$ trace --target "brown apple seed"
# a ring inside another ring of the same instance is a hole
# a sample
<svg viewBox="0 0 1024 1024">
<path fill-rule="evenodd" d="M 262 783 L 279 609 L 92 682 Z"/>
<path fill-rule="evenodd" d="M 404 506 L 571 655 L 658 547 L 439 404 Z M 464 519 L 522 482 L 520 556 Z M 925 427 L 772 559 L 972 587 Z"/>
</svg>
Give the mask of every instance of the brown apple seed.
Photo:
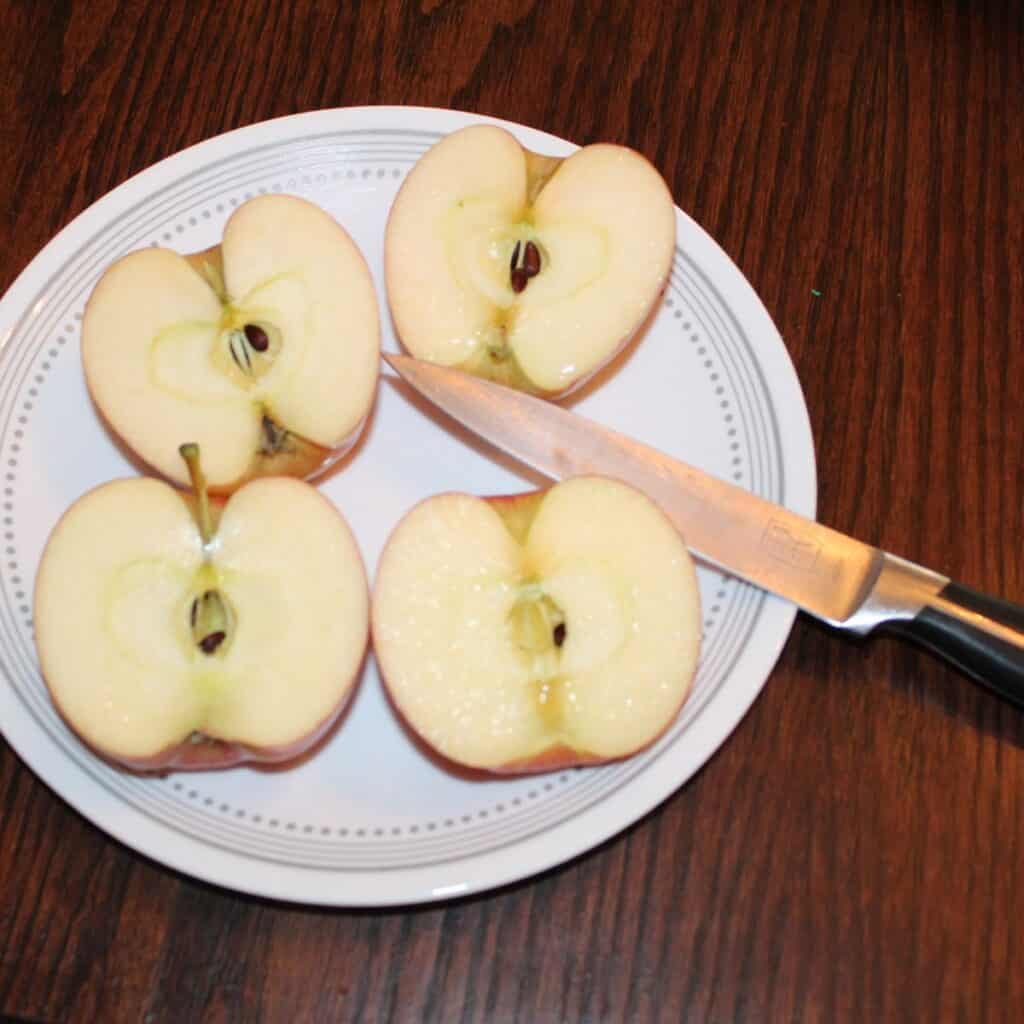
<svg viewBox="0 0 1024 1024">
<path fill-rule="evenodd" d="M 525 245 L 524 262 L 524 269 L 528 277 L 532 278 L 540 272 L 541 262 L 539 248 L 531 241 Z"/>
<path fill-rule="evenodd" d="M 523 291 L 531 278 L 537 275 L 540 271 L 541 264 L 539 248 L 530 240 L 523 248 L 521 241 L 517 241 L 513 250 L 510 262 L 510 283 L 513 290 L 517 294 Z"/>
<path fill-rule="evenodd" d="M 209 655 L 213 654 L 220 645 L 226 638 L 226 632 L 222 630 L 218 630 L 207 635 L 200 640 L 199 646 L 203 653 Z"/>
<path fill-rule="evenodd" d="M 255 324 L 250 323 L 245 325 L 244 332 L 248 344 L 257 352 L 261 353 L 266 351 L 269 346 L 269 338 L 266 332 L 262 328 Z"/>
</svg>

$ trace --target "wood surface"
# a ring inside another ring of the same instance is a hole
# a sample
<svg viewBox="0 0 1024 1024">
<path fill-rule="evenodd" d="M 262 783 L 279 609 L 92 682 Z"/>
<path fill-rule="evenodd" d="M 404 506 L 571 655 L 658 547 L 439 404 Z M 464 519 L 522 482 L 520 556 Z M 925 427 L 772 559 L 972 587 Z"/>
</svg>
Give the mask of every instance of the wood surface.
<svg viewBox="0 0 1024 1024">
<path fill-rule="evenodd" d="M 552 0 L 154 3 L 147 0 L 10 0 L 0 6 L 0 290 L 72 218 L 127 177 L 187 145 L 243 124 L 313 108 L 368 104 L 442 105 L 508 117 L 580 142 L 612 140 L 637 147 L 661 168 L 679 204 L 712 234 L 749 278 L 781 330 L 805 390 L 818 455 L 820 519 L 981 588 L 1024 599 L 1024 3 L 927 0 L 709 0 L 673 3 Z M 699 776 L 634 828 L 570 864 L 497 893 L 409 911 L 347 912 L 300 908 L 232 894 L 168 871 L 111 840 L 57 799 L 0 741 L 0 1013 L 40 1021 L 1018 1021 L 1024 1018 L 1024 716 L 925 654 L 889 638 L 855 643 L 801 617 L 762 697 Z"/>
</svg>

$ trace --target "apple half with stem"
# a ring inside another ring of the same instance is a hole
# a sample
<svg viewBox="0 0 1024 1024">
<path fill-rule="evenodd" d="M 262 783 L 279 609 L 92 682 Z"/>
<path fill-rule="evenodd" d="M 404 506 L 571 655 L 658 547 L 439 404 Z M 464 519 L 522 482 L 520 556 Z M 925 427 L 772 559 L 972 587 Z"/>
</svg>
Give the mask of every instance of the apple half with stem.
<svg viewBox="0 0 1024 1024">
<path fill-rule="evenodd" d="M 132 252 L 108 267 L 89 298 L 82 323 L 82 357 L 88 388 L 101 415 L 131 450 L 166 477 L 184 486 L 189 479 L 177 451 L 181 437 L 192 437 L 201 447 L 211 493 L 228 493 L 250 478 L 269 474 L 306 477 L 341 457 L 357 438 L 374 400 L 378 375 L 380 343 L 379 313 L 372 278 L 362 254 L 344 229 L 318 206 L 297 197 L 267 194 L 242 203 L 226 222 L 220 246 L 188 256 L 157 247 Z"/>
<path fill-rule="evenodd" d="M 699 594 L 694 565 L 682 539 L 663 512 L 639 490 L 605 477 L 576 477 L 537 493 L 485 499 L 458 493 L 441 494 L 416 505 L 398 524 L 382 552 L 372 596 L 372 631 L 375 654 L 390 697 L 403 718 L 427 744 L 453 763 L 493 772 L 524 772 L 598 763 L 631 755 L 654 741 L 673 720 L 687 696 L 696 669 L 701 631 Z"/>
<path fill-rule="evenodd" d="M 367 647 L 369 602 L 365 570 L 353 536 L 339 511 L 310 484 L 288 477 L 263 478 L 246 484 L 225 501 L 208 499 L 194 444 L 181 447 L 196 484 L 193 498 L 158 480 L 141 478 L 114 481 L 88 492 L 67 510 L 47 541 L 36 580 L 34 619 L 37 649 L 43 676 L 57 709 L 83 742 L 107 760 L 137 770 L 222 768 L 245 762 L 277 763 L 292 760 L 312 748 L 337 720 L 354 688 Z"/>
<path fill-rule="evenodd" d="M 411 355 L 552 398 L 580 386 L 621 351 L 646 320 L 669 278 L 675 243 L 675 211 L 671 195 L 660 173 L 638 152 L 615 144 L 589 144 L 563 160 L 527 151 L 510 132 L 492 125 L 474 125 L 448 135 L 422 156 L 403 183 L 390 212 L 385 239 L 385 266 L 388 300 L 398 335 Z"/>
</svg>

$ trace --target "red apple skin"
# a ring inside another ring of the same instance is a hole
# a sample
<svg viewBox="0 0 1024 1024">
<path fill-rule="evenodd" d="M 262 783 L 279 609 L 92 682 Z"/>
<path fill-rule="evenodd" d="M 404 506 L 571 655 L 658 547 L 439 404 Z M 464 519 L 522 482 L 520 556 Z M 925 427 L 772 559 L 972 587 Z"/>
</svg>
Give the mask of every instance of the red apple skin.
<svg viewBox="0 0 1024 1024">
<path fill-rule="evenodd" d="M 571 383 L 564 389 L 551 393 L 542 393 L 543 397 L 562 400 L 577 391 L 615 363 L 635 341 L 645 334 L 660 306 L 672 271 L 672 259 L 670 259 L 651 302 L 633 330 L 624 335 L 607 357 L 590 371 Z M 650 167 L 655 174 L 663 180 L 661 173 L 649 159 L 641 153 L 630 148 L 610 143 L 595 143 L 599 146 L 626 151 L 639 158 Z M 665 190 L 668 194 L 668 187 L 665 183 Z M 675 212 L 673 207 L 672 215 L 674 219 Z"/>
<path fill-rule="evenodd" d="M 559 401 L 579 390 L 618 360 L 635 340 L 645 333 L 661 304 L 671 273 L 671 260 L 650 305 L 633 330 L 624 335 L 604 360 L 562 389 L 548 391 L 531 384 L 530 393 L 549 400 Z M 544 164 L 555 160 L 560 165 L 567 157 L 553 158 L 532 151 L 520 144 L 528 164 Z M 661 178 L 661 173 L 646 156 L 630 148 L 610 143 L 595 143 L 598 145 L 625 150 L 645 161 Z M 411 356 L 416 357 L 406 346 L 397 327 L 400 319 L 390 301 L 390 292 L 388 292 L 389 309 L 396 333 L 405 351 Z M 393 258 L 385 244 L 384 256 L 385 280 L 390 279 Z M 385 240 L 388 236 L 391 221 L 401 195 L 401 188 L 389 211 L 385 229 Z M 557 166 L 554 171 L 547 174 L 544 184 L 557 173 Z M 498 498 L 489 498 L 485 500 L 501 500 Z M 536 195 L 529 202 L 535 201 Z"/>
<path fill-rule="evenodd" d="M 243 765 L 285 765 L 300 758 L 325 738 L 345 712 L 355 695 L 369 646 L 369 632 L 363 655 L 342 699 L 317 726 L 288 744 L 268 747 L 261 747 L 199 734 L 203 738 L 196 742 L 187 737 L 180 742 L 146 757 L 131 758 L 117 755 L 96 746 L 79 731 L 67 715 L 52 690 L 47 686 L 51 700 L 65 724 L 85 747 L 101 759 L 117 767 L 144 774 L 160 774 L 172 771 L 197 771 L 226 769 Z"/>
<path fill-rule="evenodd" d="M 287 767 L 315 748 L 332 730 L 348 708 L 358 688 L 356 682 L 361 674 L 366 651 L 342 700 L 314 729 L 288 744 L 270 747 L 260 747 L 203 735 L 200 741 L 194 742 L 187 738 L 148 757 L 130 758 L 116 756 L 95 746 L 74 727 L 51 692 L 51 698 L 66 725 L 86 747 L 101 759 L 115 766 L 140 774 L 163 774 L 174 771 L 206 771 L 227 769 L 244 765 Z"/>
<path fill-rule="evenodd" d="M 645 743 L 632 750 L 613 757 L 600 755 L 570 747 L 563 743 L 557 742 L 529 757 L 515 760 L 499 765 L 483 766 L 469 765 L 453 760 L 434 747 L 407 717 L 387 683 L 387 673 L 375 646 L 374 650 L 388 703 L 406 730 L 415 737 L 424 751 L 457 775 L 478 774 L 481 779 L 490 776 L 510 776 L 531 775 L 584 767 L 594 767 L 626 760 L 651 747 L 658 742 L 675 720 L 686 700 L 688 693 L 682 699 L 663 729 Z"/>
<path fill-rule="evenodd" d="M 243 765 L 286 766 L 309 752 L 328 735 L 347 709 L 356 693 L 369 648 L 370 636 L 368 624 L 363 653 L 340 701 L 313 729 L 285 745 L 262 747 L 199 734 L 203 738 L 198 742 L 191 741 L 189 737 L 149 756 L 135 758 L 119 756 L 98 747 L 79 731 L 62 706 L 47 680 L 44 661 L 40 656 L 40 669 L 52 703 L 66 726 L 89 751 L 102 760 L 116 767 L 143 774 L 161 774 L 173 771 L 197 771 L 226 769 Z M 211 495 L 208 501 L 214 533 L 230 495 Z M 181 492 L 182 499 L 193 508 L 194 499 L 190 493 Z M 364 586 L 369 589 L 365 565 L 360 562 Z M 317 492 L 323 501 L 329 501 L 321 492 Z M 94 490 L 107 486 L 101 483 Z"/>
<path fill-rule="evenodd" d="M 254 455 L 247 471 L 234 481 L 222 484 L 208 484 L 208 494 L 228 496 L 253 479 L 266 476 L 287 475 L 308 481 L 323 475 L 345 457 L 358 442 L 372 413 L 376 400 L 376 389 L 373 399 L 362 418 L 355 425 L 349 434 L 330 447 L 325 447 L 303 439 L 305 450 L 290 457 L 285 456 L 277 457 L 272 466 L 267 464 L 270 460 Z M 95 389 L 87 366 L 83 365 L 83 375 L 93 408 L 97 416 L 120 450 L 130 461 L 144 472 L 152 472 L 176 486 L 183 486 L 180 481 L 170 479 L 158 468 L 145 460 L 111 422 L 96 399 Z M 205 250 L 181 255 L 196 269 L 204 256 L 221 265 L 221 248 L 218 244 Z M 104 274 L 128 257 L 129 253 L 108 265 Z M 86 302 L 85 314 L 96 291 L 95 287 Z M 367 276 L 373 277 L 366 265 Z"/>
<path fill-rule="evenodd" d="M 614 757 L 599 755 L 589 751 L 576 749 L 558 741 L 531 756 L 494 766 L 469 766 L 453 761 L 435 748 L 405 714 L 395 694 L 388 684 L 388 670 L 386 657 L 382 657 L 381 648 L 374 638 L 373 648 L 388 701 L 407 729 L 418 738 L 429 752 L 459 770 L 469 767 L 486 775 L 528 775 L 580 767 L 597 766 L 627 759 L 654 745 L 665 733 L 677 718 L 691 691 L 690 687 L 684 692 L 676 708 L 658 733 L 633 750 Z M 497 512 L 511 533 L 522 545 L 548 488 L 507 495 L 486 496 L 482 498 Z M 371 636 L 376 637 L 378 626 L 375 606 L 371 603 Z M 378 571 L 386 564 L 390 548 L 386 542 Z M 435 499 L 427 497 L 418 505 Z M 401 520 L 391 533 L 400 528 Z"/>
<path fill-rule="evenodd" d="M 576 750 L 563 744 L 556 744 L 541 751 L 530 757 L 485 769 L 489 773 L 497 775 L 514 775 L 542 773 L 579 767 L 587 767 L 627 760 L 654 745 L 665 733 L 677 717 L 688 695 L 688 691 L 677 706 L 661 731 L 646 742 L 632 750 L 613 757 L 597 755 L 586 751 Z"/>
</svg>

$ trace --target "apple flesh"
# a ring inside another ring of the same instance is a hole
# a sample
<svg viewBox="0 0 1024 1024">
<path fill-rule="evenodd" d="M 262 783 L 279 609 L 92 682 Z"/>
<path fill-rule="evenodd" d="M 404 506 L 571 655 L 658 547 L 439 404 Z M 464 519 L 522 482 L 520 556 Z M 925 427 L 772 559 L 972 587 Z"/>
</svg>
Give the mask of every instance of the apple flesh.
<svg viewBox="0 0 1024 1024">
<path fill-rule="evenodd" d="M 336 721 L 351 693 L 367 648 L 369 603 L 364 566 L 349 528 L 337 510 L 314 487 L 289 477 L 254 480 L 209 510 L 209 538 L 204 542 L 202 499 L 198 524 L 186 496 L 161 481 L 140 478 L 110 482 L 86 494 L 69 508 L 53 531 L 42 556 L 35 591 L 35 638 L 42 672 L 55 705 L 69 725 L 89 747 L 110 761 L 137 770 L 220 768 L 248 761 L 272 763 L 291 760 L 311 748 Z"/>
<path fill-rule="evenodd" d="M 380 351 L 379 318 L 373 281 L 361 253 L 341 225 L 315 205 L 295 197 L 270 194 L 243 203 L 227 221 L 220 246 L 187 257 L 159 247 L 133 252 L 111 265 L 98 282 L 86 306 L 82 329 L 82 357 L 88 387 L 100 414 L 131 450 L 169 479 L 184 485 L 188 478 L 177 450 L 182 437 L 191 437 L 201 446 L 211 492 L 227 493 L 256 476 L 286 474 L 305 478 L 341 457 L 357 438 L 375 396 Z"/>
<path fill-rule="evenodd" d="M 404 183 L 391 209 L 385 237 L 385 268 L 388 299 L 398 335 L 411 355 L 552 398 L 578 387 L 619 352 L 643 324 L 667 281 L 675 245 L 675 209 L 664 179 L 644 157 L 629 148 L 607 144 L 588 145 L 564 160 L 531 153 L 503 128 L 478 124 L 448 135 L 421 157 Z"/>
<path fill-rule="evenodd" d="M 415 507 L 400 521 L 382 553 L 373 595 L 372 628 L 375 653 L 393 703 L 412 729 L 430 746 L 452 762 L 494 772 L 544 770 L 623 758 L 652 743 L 674 719 L 689 691 L 697 664 L 700 636 L 699 594 L 693 562 L 683 541 L 661 510 L 642 493 L 623 483 L 600 477 L 578 477 L 529 495 L 483 499 L 454 492 L 433 497 Z"/>
</svg>

